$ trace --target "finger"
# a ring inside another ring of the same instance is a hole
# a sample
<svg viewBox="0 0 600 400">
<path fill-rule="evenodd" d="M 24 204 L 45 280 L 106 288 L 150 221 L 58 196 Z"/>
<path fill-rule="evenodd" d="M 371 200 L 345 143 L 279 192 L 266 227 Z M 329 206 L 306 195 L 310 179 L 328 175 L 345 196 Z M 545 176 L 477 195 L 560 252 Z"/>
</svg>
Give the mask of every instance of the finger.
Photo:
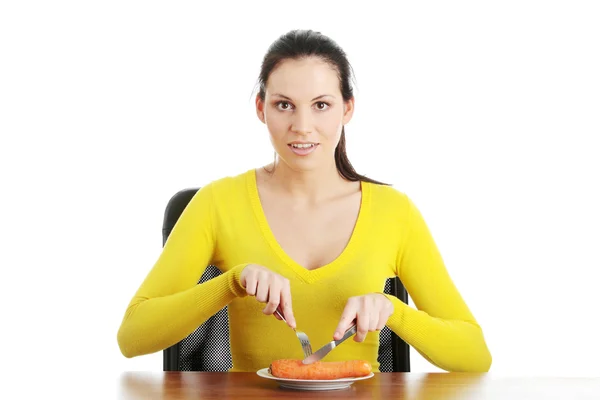
<svg viewBox="0 0 600 400">
<path fill-rule="evenodd" d="M 295 318 L 293 314 L 292 304 L 291 289 L 290 291 L 289 281 L 286 281 L 281 291 L 280 298 L 280 307 L 285 318 L 289 326 L 294 329 L 296 328 L 296 323 Z"/>
<path fill-rule="evenodd" d="M 280 293 L 281 289 L 275 282 L 269 286 L 267 304 L 263 311 L 264 314 L 268 315 L 272 314 L 279 305 L 280 301 Z"/>
<path fill-rule="evenodd" d="M 257 287 L 256 293 L 256 297 L 257 301 L 264 303 L 268 302 L 269 287 L 269 283 L 263 279 L 264 280 L 259 280 Z"/>
<path fill-rule="evenodd" d="M 357 319 L 357 332 L 354 338 L 355 342 L 360 342 L 364 341 L 369 330 L 370 318 L 370 314 L 366 311 L 361 310 L 358 314 Z"/>
<path fill-rule="evenodd" d="M 255 275 L 252 274 L 246 278 L 246 291 L 248 295 L 253 296 L 256 294 L 257 286 L 258 281 L 257 280 Z"/>
<path fill-rule="evenodd" d="M 282 310 L 281 307 L 281 301 L 279 305 L 276 309 L 273 314 L 278 320 L 283 320 L 282 316 L 283 316 Z"/>
<path fill-rule="evenodd" d="M 351 326 L 353 321 L 357 318 L 357 308 L 354 301 L 349 300 L 342 313 L 342 315 L 333 336 L 334 340 L 339 340 L 343 335 L 347 329 Z"/>
<path fill-rule="evenodd" d="M 376 332 L 380 317 L 380 313 L 375 311 L 370 313 L 369 326 L 369 332 Z"/>
</svg>

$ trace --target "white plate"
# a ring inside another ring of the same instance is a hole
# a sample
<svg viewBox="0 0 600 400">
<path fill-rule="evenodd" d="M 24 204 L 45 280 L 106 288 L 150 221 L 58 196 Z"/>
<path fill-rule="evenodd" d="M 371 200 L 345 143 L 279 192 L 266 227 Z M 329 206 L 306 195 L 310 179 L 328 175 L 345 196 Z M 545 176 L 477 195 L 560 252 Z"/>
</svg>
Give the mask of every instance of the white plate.
<svg viewBox="0 0 600 400">
<path fill-rule="evenodd" d="M 286 388 L 300 390 L 310 390 L 314 391 L 323 390 L 336 390 L 348 388 L 355 382 L 358 381 L 368 379 L 374 376 L 373 372 L 366 376 L 354 378 L 344 378 L 332 380 L 307 380 L 283 378 L 276 377 L 270 374 L 267 367 L 256 372 L 261 377 L 277 381 L 281 387 Z"/>
</svg>

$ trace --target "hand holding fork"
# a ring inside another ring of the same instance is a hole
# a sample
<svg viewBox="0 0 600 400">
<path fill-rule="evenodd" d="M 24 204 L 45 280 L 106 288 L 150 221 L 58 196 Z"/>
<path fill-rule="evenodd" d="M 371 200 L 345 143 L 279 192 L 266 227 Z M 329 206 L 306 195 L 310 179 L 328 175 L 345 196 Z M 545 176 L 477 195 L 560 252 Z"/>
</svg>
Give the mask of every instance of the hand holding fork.
<svg viewBox="0 0 600 400">
<path fill-rule="evenodd" d="M 292 306 L 290 286 L 289 280 L 265 267 L 259 265 L 251 264 L 243 268 L 240 278 L 241 283 L 246 289 L 247 294 L 255 296 L 259 302 L 267 303 L 262 312 L 267 315 L 274 314 L 278 319 L 282 320 L 294 330 L 301 344 L 305 357 L 307 357 L 312 354 L 312 349 L 308 337 L 304 332 L 296 330 L 296 322 L 292 310 Z"/>
<path fill-rule="evenodd" d="M 292 310 L 292 304 L 290 286 L 289 280 L 263 266 L 254 264 L 250 264 L 242 270 L 240 277 L 240 282 L 245 289 L 248 295 L 255 296 L 258 301 L 263 303 L 267 303 L 263 311 L 264 314 L 269 315 L 274 314 L 278 307 L 282 310 L 282 318 L 292 329 L 296 329 L 296 322 Z"/>
</svg>

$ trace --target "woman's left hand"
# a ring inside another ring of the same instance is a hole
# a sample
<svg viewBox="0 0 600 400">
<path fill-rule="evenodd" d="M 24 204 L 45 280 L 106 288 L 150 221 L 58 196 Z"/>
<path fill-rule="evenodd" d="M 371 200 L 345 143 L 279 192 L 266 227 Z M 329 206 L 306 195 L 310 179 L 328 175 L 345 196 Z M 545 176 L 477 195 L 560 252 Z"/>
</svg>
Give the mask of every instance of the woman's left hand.
<svg viewBox="0 0 600 400">
<path fill-rule="evenodd" d="M 355 342 L 363 342 L 368 332 L 380 331 L 385 326 L 388 319 L 395 310 L 392 303 L 384 294 L 374 293 L 366 295 L 353 297 L 348 300 L 334 334 L 334 340 L 340 339 L 344 333 L 352 324 L 356 319 L 357 332 L 354 338 Z"/>
</svg>

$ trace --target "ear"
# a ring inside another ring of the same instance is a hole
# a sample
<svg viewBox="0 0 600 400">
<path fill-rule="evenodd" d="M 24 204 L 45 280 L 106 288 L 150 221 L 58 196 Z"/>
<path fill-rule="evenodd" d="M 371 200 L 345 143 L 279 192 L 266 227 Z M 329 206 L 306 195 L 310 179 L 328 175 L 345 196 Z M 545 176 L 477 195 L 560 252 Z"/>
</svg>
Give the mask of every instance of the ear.
<svg viewBox="0 0 600 400">
<path fill-rule="evenodd" d="M 354 109 L 355 100 L 353 97 L 349 100 L 344 102 L 344 104 L 343 125 L 346 125 L 351 119 L 353 115 Z"/>
<path fill-rule="evenodd" d="M 257 93 L 255 102 L 256 108 L 256 112 L 259 119 L 262 123 L 265 123 L 265 105 L 264 103 L 261 99 L 259 93 L 258 95 Z"/>
</svg>

